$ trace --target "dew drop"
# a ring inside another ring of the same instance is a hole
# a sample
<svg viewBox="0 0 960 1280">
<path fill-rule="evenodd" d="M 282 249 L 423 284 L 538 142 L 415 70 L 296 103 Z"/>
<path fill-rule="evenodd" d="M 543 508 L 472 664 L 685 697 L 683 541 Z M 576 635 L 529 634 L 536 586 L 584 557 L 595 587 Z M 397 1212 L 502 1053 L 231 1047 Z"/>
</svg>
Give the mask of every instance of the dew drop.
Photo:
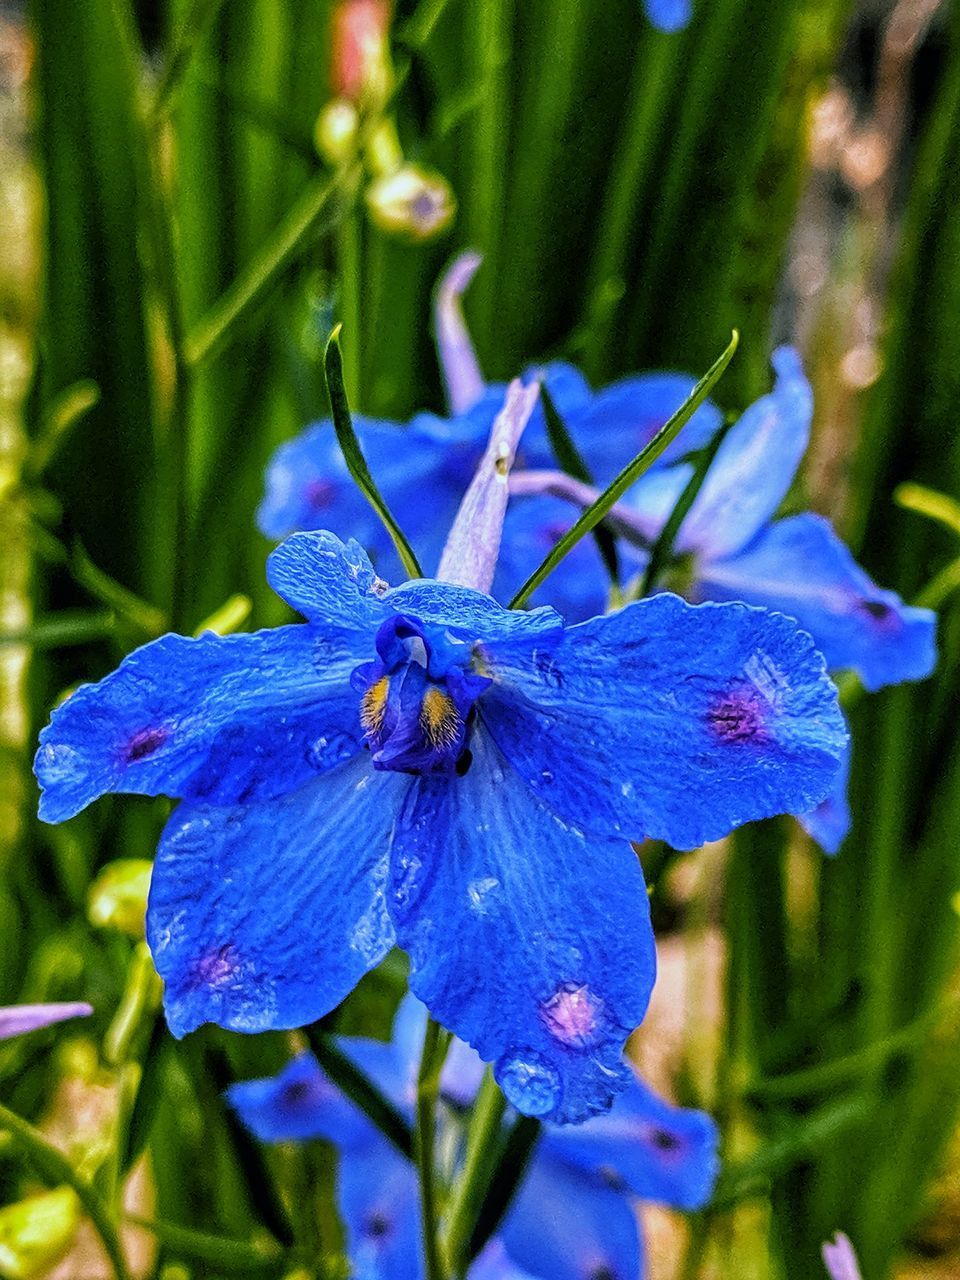
<svg viewBox="0 0 960 1280">
<path fill-rule="evenodd" d="M 531 1116 L 544 1116 L 554 1111 L 560 1099 L 561 1087 L 558 1073 L 534 1054 L 526 1054 L 525 1056 L 512 1058 L 502 1067 L 497 1076 L 498 1082 L 509 1102 L 523 1114 Z"/>
<path fill-rule="evenodd" d="M 476 911 L 483 913 L 489 905 L 486 901 L 490 893 L 499 887 L 500 881 L 494 877 L 486 877 L 469 882 L 467 890 L 471 905 Z"/>
</svg>

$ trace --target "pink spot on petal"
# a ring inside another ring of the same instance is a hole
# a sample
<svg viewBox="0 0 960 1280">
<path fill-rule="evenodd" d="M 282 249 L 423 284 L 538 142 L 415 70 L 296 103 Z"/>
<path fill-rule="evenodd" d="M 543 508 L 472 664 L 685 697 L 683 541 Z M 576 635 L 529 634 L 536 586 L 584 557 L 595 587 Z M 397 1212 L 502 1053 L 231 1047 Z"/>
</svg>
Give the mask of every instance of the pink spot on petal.
<svg viewBox="0 0 960 1280">
<path fill-rule="evenodd" d="M 727 743 L 755 741 L 763 741 L 766 736 L 766 720 L 770 707 L 752 685 L 745 683 L 741 686 L 731 689 L 719 696 L 712 704 L 707 713 L 707 722 L 718 738 Z"/>
<path fill-rule="evenodd" d="M 168 731 L 160 727 L 154 727 L 138 731 L 126 745 L 125 756 L 127 762 L 132 763 L 140 760 L 152 754 L 164 744 L 168 736 Z"/>
<path fill-rule="evenodd" d="M 215 987 L 223 985 L 232 978 L 238 967 L 238 960 L 233 944 L 228 943 L 201 957 L 197 963 L 195 972 L 198 980 L 204 984 Z"/>
<path fill-rule="evenodd" d="M 586 1047 L 596 1040 L 602 1024 L 602 1002 L 592 994 L 587 986 L 566 984 L 541 1006 L 541 1017 L 552 1036 L 563 1044 L 572 1047 Z"/>
</svg>

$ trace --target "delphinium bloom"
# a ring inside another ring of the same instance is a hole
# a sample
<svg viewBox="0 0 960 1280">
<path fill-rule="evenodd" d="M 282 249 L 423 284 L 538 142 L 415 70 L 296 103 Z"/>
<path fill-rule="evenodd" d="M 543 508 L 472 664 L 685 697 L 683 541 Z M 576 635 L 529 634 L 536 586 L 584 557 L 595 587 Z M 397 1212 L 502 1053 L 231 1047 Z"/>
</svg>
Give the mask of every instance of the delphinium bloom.
<svg viewBox="0 0 960 1280">
<path fill-rule="evenodd" d="M 94 1011 L 90 1005 L 82 1002 L 66 1002 L 0 1007 L 0 1041 L 63 1021 L 91 1015 Z"/>
<path fill-rule="evenodd" d="M 468 1273 L 472 1280 L 522 1273 L 548 1280 L 585 1280 L 602 1276 L 614 1280 L 639 1280 L 646 1272 L 636 1210 L 637 1201 L 655 1202 L 689 1211 L 702 1207 L 712 1190 L 717 1170 L 717 1133 L 712 1119 L 702 1112 L 677 1108 L 661 1100 L 632 1071 L 629 1084 L 609 1113 L 578 1126 L 545 1126 L 525 1178 L 494 1239 Z M 274 1078 L 237 1083 L 227 1093 L 233 1108 L 258 1138 L 271 1142 L 324 1138 L 335 1144 L 340 1154 L 337 1197 L 347 1236 L 347 1253 L 356 1274 L 389 1280 L 422 1275 L 417 1177 L 415 1169 L 331 1083 L 310 1054 L 302 1054 Z M 397 1013 L 393 1043 L 341 1038 L 337 1044 L 408 1115 L 412 1113 L 419 1045 L 423 1036 L 424 1009 L 408 996 Z M 441 1077 L 441 1096 L 454 1113 L 473 1100 L 480 1077 L 478 1058 L 463 1044 L 455 1041 Z"/>
<path fill-rule="evenodd" d="M 481 262 L 476 254 L 464 254 L 454 262 L 437 289 L 435 331 L 451 416 L 419 413 L 407 425 L 357 415 L 353 424 L 377 486 L 392 509 L 403 513 L 404 528 L 423 566 L 435 570 L 454 515 L 482 456 L 493 421 L 503 402 L 505 385 L 485 381 L 460 309 L 460 297 Z M 331 421 L 325 418 L 278 448 L 267 468 L 264 498 L 256 515 L 261 532 L 277 541 L 295 531 L 323 528 L 354 537 L 367 551 L 379 573 L 392 578 L 400 569 L 393 545 L 348 473 Z M 684 374 L 656 373 L 625 378 L 595 393 L 576 366 L 556 361 L 525 370 L 523 381 L 542 380 L 577 444 L 589 455 L 593 478 L 605 485 L 650 440 L 689 395 L 696 381 Z M 536 498 L 511 502 L 494 594 L 500 600 L 507 599 L 576 517 L 569 505 L 559 500 Z M 571 620 L 583 620 L 605 609 L 608 595 L 604 567 L 592 540 L 584 542 L 553 576 L 549 602 Z M 722 423 L 721 414 L 708 402 L 699 408 L 664 457 L 668 463 L 706 444 Z M 535 468 L 556 466 L 539 405 L 523 437 L 517 466 Z"/>
<path fill-rule="evenodd" d="M 45 821 L 65 820 L 108 791 L 163 794 L 183 800 L 162 836 L 151 885 L 146 934 L 164 985 L 168 1022 L 178 1036 L 208 1021 L 246 1032 L 301 1026 L 333 1009 L 396 942 L 411 955 L 411 987 L 439 1021 L 477 1048 L 518 1110 L 574 1121 L 603 1108 L 629 1076 L 620 1049 L 645 1012 L 655 968 L 647 894 L 631 841 L 646 835 L 691 849 L 755 818 L 812 808 L 828 792 L 846 737 L 834 690 L 810 639 L 784 617 L 740 605 L 694 607 L 666 594 L 569 629 L 553 610 L 507 611 L 487 595 L 500 530 L 485 527 L 488 511 L 507 500 L 497 425 L 479 488 L 471 487 L 441 563 L 447 581 L 417 579 L 389 590 L 361 548 L 325 532 L 293 534 L 268 559 L 268 580 L 306 622 L 247 635 L 166 636 L 136 651 L 98 685 L 83 686 L 54 712 L 35 759 Z M 515 383 L 500 422 L 523 428 L 510 416 L 533 399 Z M 498 486 L 486 508 L 474 501 L 489 474 Z"/>
</svg>

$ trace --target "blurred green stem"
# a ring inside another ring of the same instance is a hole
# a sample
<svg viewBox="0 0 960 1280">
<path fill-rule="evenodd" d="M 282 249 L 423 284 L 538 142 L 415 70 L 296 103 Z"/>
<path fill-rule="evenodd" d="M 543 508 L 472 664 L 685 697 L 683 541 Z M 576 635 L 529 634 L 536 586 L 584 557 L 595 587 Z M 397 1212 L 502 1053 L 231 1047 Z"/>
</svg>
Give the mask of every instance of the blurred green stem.
<svg viewBox="0 0 960 1280">
<path fill-rule="evenodd" d="M 360 212 L 354 207 L 342 218 L 337 233 L 337 251 L 340 294 L 340 322 L 347 335 L 347 341 L 343 356 L 343 369 L 344 383 L 349 403 L 356 408 L 360 405 L 362 333 L 361 328 L 361 258 L 362 226 Z"/>
<path fill-rule="evenodd" d="M 463 1168 L 452 1194 L 449 1215 L 449 1225 L 445 1241 L 445 1256 L 453 1273 L 463 1277 L 470 1262 L 467 1250 L 477 1218 L 477 1212 L 486 1195 L 494 1170 L 506 1105 L 506 1101 L 489 1067 L 485 1071 L 481 1087 L 474 1104 L 467 1135 L 466 1151 Z"/>
<path fill-rule="evenodd" d="M 419 1177 L 425 1271 L 426 1280 L 445 1280 L 447 1273 L 442 1261 L 438 1237 L 438 1192 L 435 1158 L 436 1128 L 436 1105 L 439 1093 L 440 1076 L 450 1041 L 450 1033 L 428 1016 L 417 1084 L 415 1154 Z"/>
</svg>

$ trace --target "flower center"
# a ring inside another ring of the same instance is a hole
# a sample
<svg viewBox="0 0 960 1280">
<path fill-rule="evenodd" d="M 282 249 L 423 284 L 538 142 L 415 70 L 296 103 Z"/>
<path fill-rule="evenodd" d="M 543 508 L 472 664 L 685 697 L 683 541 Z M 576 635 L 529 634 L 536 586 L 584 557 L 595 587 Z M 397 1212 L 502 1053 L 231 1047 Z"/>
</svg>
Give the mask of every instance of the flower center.
<svg viewBox="0 0 960 1280">
<path fill-rule="evenodd" d="M 381 625 L 376 638 L 377 658 L 353 671 L 352 686 L 361 693 L 360 718 L 375 768 L 408 773 L 452 776 L 468 767 L 470 758 L 467 746 L 474 703 L 491 682 L 473 671 L 471 646 L 440 627 L 430 627 L 411 615 L 396 615 Z"/>
</svg>

